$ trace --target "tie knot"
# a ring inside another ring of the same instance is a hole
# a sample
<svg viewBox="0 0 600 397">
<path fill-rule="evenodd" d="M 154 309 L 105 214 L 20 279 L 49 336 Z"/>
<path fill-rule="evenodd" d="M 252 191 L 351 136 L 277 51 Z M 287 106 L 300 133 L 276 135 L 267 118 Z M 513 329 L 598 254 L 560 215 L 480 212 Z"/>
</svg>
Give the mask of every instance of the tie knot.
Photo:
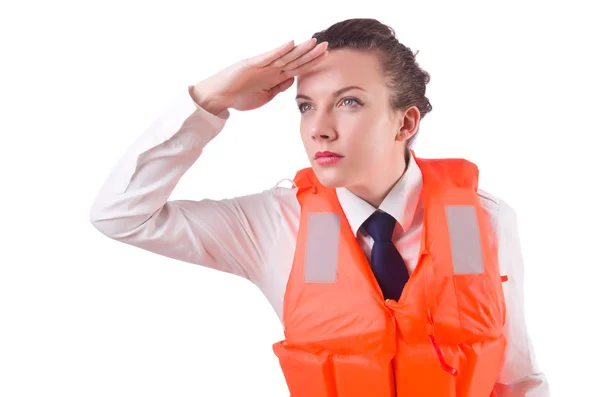
<svg viewBox="0 0 600 397">
<path fill-rule="evenodd" d="M 395 218 L 389 214 L 383 211 L 378 210 L 368 218 L 363 225 L 371 237 L 376 241 L 391 241 L 391 239 L 396 222 Z"/>
</svg>

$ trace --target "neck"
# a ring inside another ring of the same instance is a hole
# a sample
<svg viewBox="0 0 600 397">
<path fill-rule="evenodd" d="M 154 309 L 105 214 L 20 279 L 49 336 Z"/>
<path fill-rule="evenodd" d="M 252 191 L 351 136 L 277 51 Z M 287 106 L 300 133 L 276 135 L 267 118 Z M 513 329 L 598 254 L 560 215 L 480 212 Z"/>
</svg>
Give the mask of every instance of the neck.
<svg viewBox="0 0 600 397">
<path fill-rule="evenodd" d="M 398 181 L 404 174 L 406 170 L 410 153 L 406 150 L 403 157 L 402 155 L 393 156 L 398 161 L 385 161 L 381 164 L 377 165 L 374 169 L 366 174 L 366 178 L 358 184 L 345 187 L 351 192 L 376 208 L 378 208 L 391 190 Z"/>
</svg>

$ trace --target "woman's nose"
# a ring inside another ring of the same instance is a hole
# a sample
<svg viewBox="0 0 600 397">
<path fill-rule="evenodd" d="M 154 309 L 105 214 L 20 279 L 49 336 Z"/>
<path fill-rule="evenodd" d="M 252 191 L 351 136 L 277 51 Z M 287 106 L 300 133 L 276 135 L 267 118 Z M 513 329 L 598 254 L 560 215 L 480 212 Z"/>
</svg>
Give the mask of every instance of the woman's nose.
<svg viewBox="0 0 600 397">
<path fill-rule="evenodd" d="M 333 139 L 333 133 L 327 132 L 323 132 L 315 131 L 312 135 L 312 139 L 316 141 L 328 141 Z"/>
<path fill-rule="evenodd" d="M 326 141 L 333 140 L 337 138 L 337 133 L 335 127 L 336 121 L 335 123 L 334 115 L 327 112 L 318 112 L 318 111 L 313 114 L 311 119 L 309 122 L 311 123 L 310 128 L 311 132 L 310 135 L 312 140 L 317 141 Z"/>
<path fill-rule="evenodd" d="M 337 138 L 337 134 L 336 130 L 332 124 L 333 123 L 324 120 L 320 120 L 320 121 L 316 123 L 312 126 L 311 133 L 311 138 L 316 141 L 324 141 L 333 140 Z"/>
</svg>

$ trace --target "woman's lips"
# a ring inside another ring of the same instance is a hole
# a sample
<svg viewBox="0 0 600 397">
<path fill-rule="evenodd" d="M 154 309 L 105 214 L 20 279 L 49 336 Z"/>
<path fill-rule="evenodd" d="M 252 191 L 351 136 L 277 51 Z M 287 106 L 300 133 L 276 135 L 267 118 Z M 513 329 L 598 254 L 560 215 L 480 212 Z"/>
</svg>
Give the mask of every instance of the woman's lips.
<svg viewBox="0 0 600 397">
<path fill-rule="evenodd" d="M 338 163 L 342 158 L 343 157 L 331 155 L 329 156 L 321 156 L 316 158 L 316 162 L 320 165 L 330 165 Z"/>
<path fill-rule="evenodd" d="M 344 157 L 339 154 L 334 152 L 328 151 L 320 151 L 315 153 L 315 159 L 319 157 L 328 156 Z"/>
</svg>

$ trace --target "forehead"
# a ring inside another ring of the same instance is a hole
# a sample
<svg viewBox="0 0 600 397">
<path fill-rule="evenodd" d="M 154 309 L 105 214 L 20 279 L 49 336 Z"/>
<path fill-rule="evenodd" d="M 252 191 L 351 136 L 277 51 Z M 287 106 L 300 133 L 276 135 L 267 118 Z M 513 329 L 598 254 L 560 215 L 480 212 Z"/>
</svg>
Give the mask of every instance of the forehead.
<svg viewBox="0 0 600 397">
<path fill-rule="evenodd" d="M 342 87 L 350 85 L 356 85 L 364 88 L 369 91 L 379 90 L 383 88 L 383 77 L 377 56 L 375 54 L 353 49 L 344 49 L 332 49 L 327 56 L 322 62 L 309 72 L 302 74 L 297 77 L 297 93 L 308 95 L 312 97 L 323 95 L 325 96 Z"/>
</svg>

